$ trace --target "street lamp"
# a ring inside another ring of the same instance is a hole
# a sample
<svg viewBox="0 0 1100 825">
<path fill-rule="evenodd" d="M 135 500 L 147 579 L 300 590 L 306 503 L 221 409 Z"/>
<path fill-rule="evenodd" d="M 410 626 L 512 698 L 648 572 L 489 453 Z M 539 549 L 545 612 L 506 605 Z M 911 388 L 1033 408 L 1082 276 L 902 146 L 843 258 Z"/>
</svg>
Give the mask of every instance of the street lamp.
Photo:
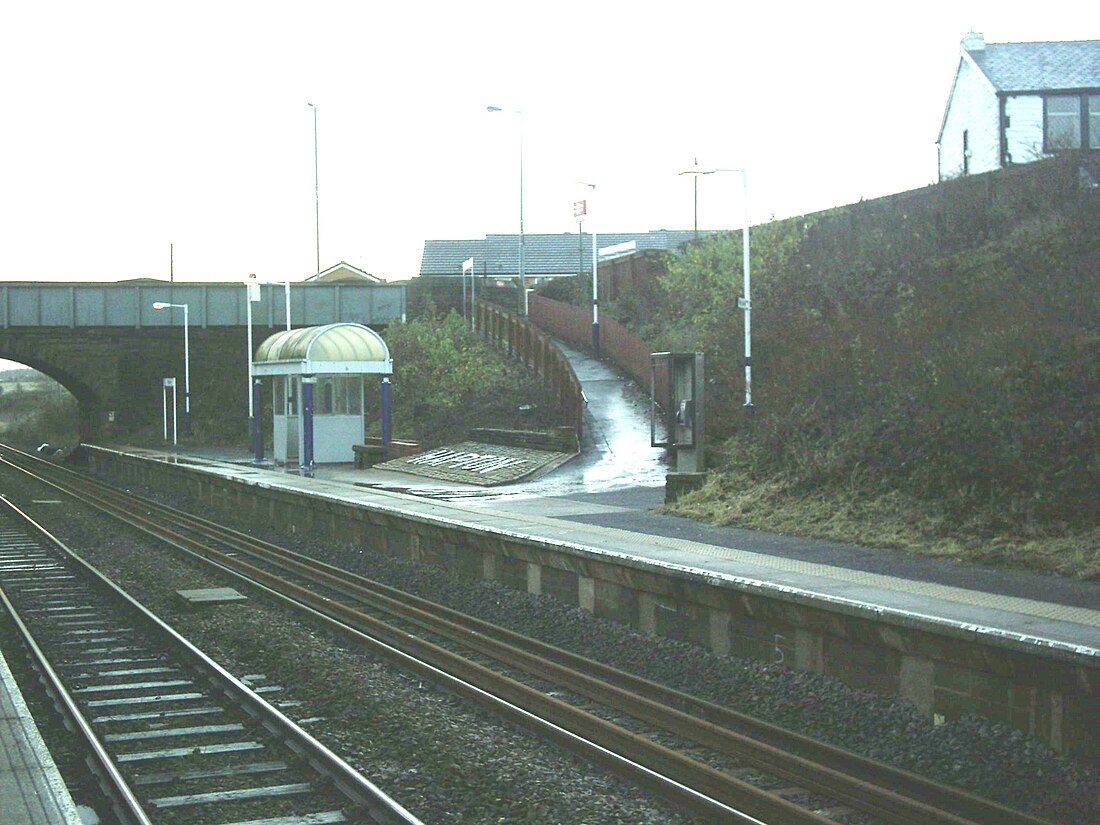
<svg viewBox="0 0 1100 825">
<path fill-rule="evenodd" d="M 247 377 L 248 384 L 247 391 L 250 441 L 254 457 L 255 455 L 258 461 L 262 454 L 262 445 L 260 441 L 259 406 L 257 383 L 253 371 L 253 329 L 252 304 L 261 300 L 261 290 L 255 274 L 250 274 L 244 284 L 246 292 L 245 299 L 246 317 Z"/>
<path fill-rule="evenodd" d="M 315 191 L 315 214 L 316 236 L 316 272 L 320 273 L 319 215 L 319 187 L 318 164 L 318 142 L 317 119 L 317 108 L 311 103 L 306 104 L 313 109 L 314 141 Z"/>
<path fill-rule="evenodd" d="M 188 304 L 184 303 L 180 304 L 164 302 L 154 302 L 152 306 L 153 310 L 162 310 L 172 308 L 182 308 L 184 313 L 184 346 L 185 388 L 184 429 L 185 435 L 191 435 L 189 375 L 189 335 Z"/>
<path fill-rule="evenodd" d="M 594 228 L 590 226 L 590 231 L 592 247 L 592 322 L 591 339 L 593 354 L 597 360 L 600 356 L 599 313 L 598 304 L 598 267 L 597 234 Z M 594 191 L 597 185 L 579 180 L 578 185 L 586 187 Z M 587 203 L 585 203 L 584 214 L 581 218 L 587 216 Z M 578 223 L 583 227 L 583 223 L 580 219 Z"/>
<path fill-rule="evenodd" d="M 697 166 L 679 174 L 696 176 L 720 173 L 740 173 L 742 181 L 744 208 L 743 251 L 743 297 L 738 299 L 738 308 L 744 310 L 744 359 L 745 393 L 744 410 L 750 415 L 753 410 L 751 383 L 751 302 L 750 245 L 750 227 L 747 170 L 743 168 L 724 168 L 702 169 Z"/>
<path fill-rule="evenodd" d="M 525 272 L 524 202 L 523 191 L 524 163 L 523 138 L 523 123 L 522 110 L 505 110 L 500 107 L 490 105 L 486 107 L 489 113 L 508 111 L 518 116 L 519 122 L 519 235 L 518 258 L 518 279 L 521 293 L 520 302 L 521 312 L 525 317 L 528 313 L 528 301 Z"/>
</svg>

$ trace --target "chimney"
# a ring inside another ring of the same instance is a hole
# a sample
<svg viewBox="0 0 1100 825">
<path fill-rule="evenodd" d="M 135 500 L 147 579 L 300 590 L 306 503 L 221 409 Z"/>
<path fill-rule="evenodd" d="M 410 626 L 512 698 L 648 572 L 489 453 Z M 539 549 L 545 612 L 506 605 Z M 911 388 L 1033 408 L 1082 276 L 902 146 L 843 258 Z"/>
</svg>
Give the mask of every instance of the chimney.
<svg viewBox="0 0 1100 825">
<path fill-rule="evenodd" d="M 966 51 L 975 52 L 984 50 L 985 46 L 984 35 L 979 32 L 970 32 L 961 40 L 961 48 Z"/>
</svg>

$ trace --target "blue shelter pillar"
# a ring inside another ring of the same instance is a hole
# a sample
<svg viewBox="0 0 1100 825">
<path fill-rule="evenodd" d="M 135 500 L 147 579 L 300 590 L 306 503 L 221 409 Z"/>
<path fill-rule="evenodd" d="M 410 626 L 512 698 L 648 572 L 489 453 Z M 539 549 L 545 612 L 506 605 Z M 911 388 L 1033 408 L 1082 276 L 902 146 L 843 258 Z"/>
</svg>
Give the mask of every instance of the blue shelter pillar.
<svg viewBox="0 0 1100 825">
<path fill-rule="evenodd" d="M 313 388 L 316 380 L 314 376 L 302 376 L 301 381 L 302 404 L 301 419 L 303 438 L 303 446 L 301 458 L 301 468 L 307 475 L 311 475 L 314 469 L 314 433 L 313 410 Z"/>
<path fill-rule="evenodd" d="M 256 378 L 252 387 L 252 405 L 253 415 L 250 422 L 251 428 L 251 444 L 254 457 L 257 463 L 261 462 L 264 458 L 261 422 L 262 398 L 262 385 L 261 380 Z"/>
<path fill-rule="evenodd" d="M 380 388 L 381 406 L 381 442 L 382 446 L 386 446 L 390 443 L 391 437 L 391 388 L 390 375 L 383 375 Z"/>
</svg>

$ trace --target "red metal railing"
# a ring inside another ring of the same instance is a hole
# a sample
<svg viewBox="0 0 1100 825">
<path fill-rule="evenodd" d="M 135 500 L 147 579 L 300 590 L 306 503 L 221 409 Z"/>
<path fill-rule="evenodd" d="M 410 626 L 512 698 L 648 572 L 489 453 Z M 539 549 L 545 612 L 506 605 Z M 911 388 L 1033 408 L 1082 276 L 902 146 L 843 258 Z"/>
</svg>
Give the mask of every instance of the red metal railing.
<svg viewBox="0 0 1100 825">
<path fill-rule="evenodd" d="M 584 400 L 580 383 L 567 358 L 548 335 L 528 320 L 493 304 L 478 299 L 475 304 L 475 325 L 480 334 L 523 362 L 527 367 L 538 375 L 557 398 L 567 423 L 575 428 L 579 440 L 582 431 Z"/>
</svg>

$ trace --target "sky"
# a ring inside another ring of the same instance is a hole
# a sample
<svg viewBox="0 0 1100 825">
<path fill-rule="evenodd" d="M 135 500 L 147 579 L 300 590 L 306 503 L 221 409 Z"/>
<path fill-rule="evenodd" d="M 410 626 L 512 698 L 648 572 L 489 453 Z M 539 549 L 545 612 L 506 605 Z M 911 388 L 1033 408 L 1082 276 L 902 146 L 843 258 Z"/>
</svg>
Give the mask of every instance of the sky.
<svg viewBox="0 0 1100 825">
<path fill-rule="evenodd" d="M 388 280 L 416 276 L 425 239 L 458 239 L 518 231 L 521 134 L 526 233 L 576 232 L 572 203 L 584 195 L 578 181 L 591 182 L 587 231 L 626 232 L 693 227 L 692 179 L 678 174 L 694 165 L 748 169 L 747 205 L 753 224 L 928 185 L 936 180 L 936 138 L 964 34 L 980 30 L 989 42 L 1100 39 L 1100 5 L 993 2 L 856 3 L 600 2 L 329 3 L 187 2 L 9 3 L 0 25 L 0 75 L 5 79 L 0 136 L 0 280 L 107 281 L 143 277 L 214 281 L 303 279 L 317 271 L 317 236 L 322 270 L 343 260 Z M 703 230 L 741 226 L 746 202 L 739 174 L 699 178 L 698 224 Z"/>
</svg>

